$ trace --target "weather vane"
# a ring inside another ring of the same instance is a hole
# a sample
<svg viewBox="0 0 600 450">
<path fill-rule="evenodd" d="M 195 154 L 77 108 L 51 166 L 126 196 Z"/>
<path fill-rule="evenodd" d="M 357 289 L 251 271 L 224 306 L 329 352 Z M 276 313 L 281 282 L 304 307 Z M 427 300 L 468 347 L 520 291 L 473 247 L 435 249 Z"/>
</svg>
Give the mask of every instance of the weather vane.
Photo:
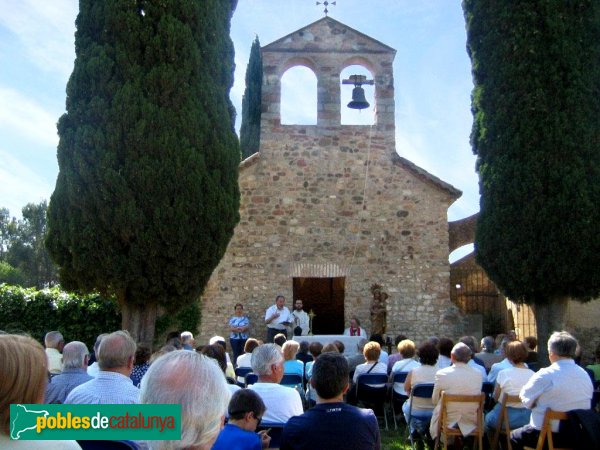
<svg viewBox="0 0 600 450">
<path fill-rule="evenodd" d="M 328 8 L 328 7 L 330 4 L 335 6 L 336 5 L 336 1 L 330 2 L 326 0 L 323 2 L 316 1 L 316 5 L 324 5 L 324 12 L 327 17 L 329 11 Z"/>
</svg>

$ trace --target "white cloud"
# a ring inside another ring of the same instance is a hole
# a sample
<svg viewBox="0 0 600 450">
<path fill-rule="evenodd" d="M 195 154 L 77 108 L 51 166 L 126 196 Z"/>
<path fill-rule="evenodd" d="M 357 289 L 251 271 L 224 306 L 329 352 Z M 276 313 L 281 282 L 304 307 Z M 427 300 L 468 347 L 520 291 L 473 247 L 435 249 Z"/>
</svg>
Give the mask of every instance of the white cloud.
<svg viewBox="0 0 600 450">
<path fill-rule="evenodd" d="M 11 155 L 5 149 L 0 149 L 0 207 L 4 207 L 8 208 L 12 216 L 20 217 L 22 207 L 29 203 L 37 203 L 45 199 L 48 200 L 53 190 L 54 186 L 47 177 L 35 172 L 29 167 Z"/>
<path fill-rule="evenodd" d="M 0 25 L 16 35 L 19 43 L 22 47 L 26 57 L 41 70 L 46 73 L 50 72 L 66 80 L 72 71 L 74 58 L 74 34 L 75 28 L 74 21 L 78 11 L 78 2 L 74 0 L 54 0 L 50 1 L 28 0 L 0 0 Z"/>
<path fill-rule="evenodd" d="M 56 125 L 58 116 L 56 112 L 47 110 L 31 99 L 13 90 L 0 87 L 0 130 L 10 130 L 11 133 L 18 133 L 24 138 L 47 146 L 56 147 L 58 140 Z"/>
</svg>

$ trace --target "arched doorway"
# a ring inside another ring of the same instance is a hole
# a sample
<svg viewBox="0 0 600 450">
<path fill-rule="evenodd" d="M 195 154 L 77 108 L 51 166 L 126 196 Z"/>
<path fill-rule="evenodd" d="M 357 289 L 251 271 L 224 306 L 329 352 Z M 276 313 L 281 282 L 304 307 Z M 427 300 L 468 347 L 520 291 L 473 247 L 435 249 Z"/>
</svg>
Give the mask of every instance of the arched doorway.
<svg viewBox="0 0 600 450">
<path fill-rule="evenodd" d="M 342 334 L 344 329 L 344 299 L 345 277 L 324 278 L 302 277 L 293 277 L 293 294 L 294 300 L 299 298 L 303 300 L 304 310 L 309 313 L 311 309 L 315 314 L 312 325 L 312 334 L 316 335 L 321 334 Z"/>
</svg>

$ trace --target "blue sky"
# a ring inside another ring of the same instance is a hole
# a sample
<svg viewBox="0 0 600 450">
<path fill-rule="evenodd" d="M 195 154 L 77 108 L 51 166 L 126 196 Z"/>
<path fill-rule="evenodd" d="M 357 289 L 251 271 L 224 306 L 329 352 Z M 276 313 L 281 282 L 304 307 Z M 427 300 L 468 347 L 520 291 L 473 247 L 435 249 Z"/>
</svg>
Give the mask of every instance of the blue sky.
<svg viewBox="0 0 600 450">
<path fill-rule="evenodd" d="M 475 161 L 469 143 L 471 125 L 470 98 L 472 83 L 469 60 L 465 50 L 466 36 L 460 0 L 338 0 L 336 6 L 329 5 L 330 16 L 396 49 L 394 70 L 396 117 L 396 144 L 398 153 L 434 175 L 463 191 L 463 195 L 449 210 L 449 220 L 455 220 L 472 214 L 480 209 Z M 0 141 L 0 206 L 9 208 L 12 215 L 18 215 L 25 204 L 50 198 L 58 172 L 56 122 L 64 110 L 66 84 L 73 68 L 75 20 L 78 10 L 77 0 L 0 0 Z M 233 17 L 231 33 L 236 52 L 235 84 L 231 92 L 231 97 L 240 117 L 245 71 L 252 41 L 257 34 L 263 46 L 323 17 L 323 6 L 316 6 L 314 0 L 239 0 Z M 303 102 L 305 96 L 300 88 L 291 92 L 294 109 L 300 113 L 312 106 Z"/>
</svg>

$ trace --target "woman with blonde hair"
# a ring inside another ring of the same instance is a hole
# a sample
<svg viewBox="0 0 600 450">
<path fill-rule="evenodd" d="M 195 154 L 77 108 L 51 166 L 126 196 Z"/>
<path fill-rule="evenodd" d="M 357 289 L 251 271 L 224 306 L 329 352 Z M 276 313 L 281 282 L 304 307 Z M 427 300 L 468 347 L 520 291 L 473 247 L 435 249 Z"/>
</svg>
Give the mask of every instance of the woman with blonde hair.
<svg viewBox="0 0 600 450">
<path fill-rule="evenodd" d="M 49 440 L 45 441 L 11 440 L 11 432 L 19 430 L 11 430 L 10 415 L 10 404 L 43 404 L 48 377 L 47 358 L 43 347 L 35 340 L 26 336 L 6 334 L 0 336 L 0 448 L 7 450 L 29 449 L 33 447 L 48 450 L 63 450 L 80 449 L 79 445 L 74 441 Z"/>
</svg>

